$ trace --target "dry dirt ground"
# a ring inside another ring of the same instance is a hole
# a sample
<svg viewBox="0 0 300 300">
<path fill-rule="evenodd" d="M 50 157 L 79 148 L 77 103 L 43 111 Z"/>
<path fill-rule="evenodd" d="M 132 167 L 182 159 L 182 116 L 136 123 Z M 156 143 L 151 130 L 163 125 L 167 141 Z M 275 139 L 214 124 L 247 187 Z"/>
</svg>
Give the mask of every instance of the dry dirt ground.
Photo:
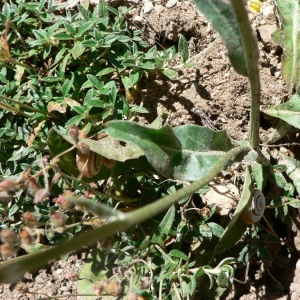
<svg viewBox="0 0 300 300">
<path fill-rule="evenodd" d="M 151 78 L 145 78 L 142 83 L 142 103 L 151 113 L 140 120 L 145 123 L 150 123 L 157 117 L 157 113 L 164 112 L 168 114 L 168 122 L 173 126 L 189 123 L 208 126 L 215 129 L 226 129 L 233 138 L 241 140 L 247 138 L 250 105 L 249 84 L 247 78 L 237 75 L 231 66 L 226 55 L 226 50 L 221 39 L 205 19 L 195 8 L 192 1 L 172 0 L 166 1 L 150 0 L 145 3 L 141 0 L 127 1 L 133 8 L 129 19 L 144 31 L 143 36 L 148 43 L 167 48 L 173 45 L 177 46 L 178 39 L 180 34 L 184 35 L 188 41 L 191 56 L 197 56 L 196 65 L 188 69 L 179 66 L 181 61 L 174 63 L 180 75 L 177 80 L 172 81 L 161 75 Z M 279 253 L 273 267 L 266 271 L 262 265 L 251 265 L 249 274 L 251 284 L 235 284 L 234 290 L 227 294 L 223 299 L 300 299 L 300 263 L 296 264 L 298 257 L 291 257 L 290 253 L 275 249 Z M 257 14 L 248 12 L 259 41 L 260 57 L 259 65 L 261 80 L 262 103 L 261 107 L 262 111 L 272 105 L 280 103 L 286 92 L 285 87 L 281 74 L 281 64 L 280 57 L 282 50 L 271 40 L 271 34 L 276 28 L 276 22 L 272 2 L 268 0 L 262 3 L 261 13 Z M 67 274 L 79 272 L 83 262 L 83 254 L 71 255 L 67 261 L 60 260 L 53 263 L 46 268 L 33 275 L 27 275 L 25 281 L 28 285 L 31 292 L 44 292 L 51 296 L 76 293 L 76 282 L 69 281 Z M 30 294 L 22 295 L 15 291 L 10 291 L 8 285 L 1 285 L 0 290 L 1 299 L 38 299 L 37 295 Z M 261 117 L 261 138 L 271 126 L 262 112 Z M 118 5 L 125 1 L 109 1 L 113 5 Z M 69 296 L 63 299 L 80 299 L 80 297 Z M 246 276 L 240 274 L 241 279 Z"/>
</svg>

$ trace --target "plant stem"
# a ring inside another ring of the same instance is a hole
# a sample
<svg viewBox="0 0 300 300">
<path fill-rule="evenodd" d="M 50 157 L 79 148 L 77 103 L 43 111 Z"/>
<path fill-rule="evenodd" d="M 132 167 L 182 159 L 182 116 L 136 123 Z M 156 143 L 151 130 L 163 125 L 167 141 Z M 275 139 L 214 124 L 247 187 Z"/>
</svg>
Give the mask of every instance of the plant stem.
<svg viewBox="0 0 300 300">
<path fill-rule="evenodd" d="M 16 109 L 9 105 L 5 103 L 1 102 L 0 103 L 0 108 L 4 109 L 5 110 L 9 111 L 13 114 L 16 114 L 21 115 L 27 118 L 29 118 L 32 116 L 30 115 L 29 115 L 17 109 Z"/>
<path fill-rule="evenodd" d="M 21 102 L 5 96 L 4 95 L 0 95 L 0 99 L 1 98 L 8 101 L 12 102 L 31 111 L 42 114 L 46 116 L 48 115 L 44 112 L 38 109 L 32 107 Z"/>
<path fill-rule="evenodd" d="M 251 90 L 251 106 L 250 119 L 249 138 L 249 142 L 253 149 L 257 150 L 259 146 L 259 133 L 260 101 L 260 84 L 258 64 L 259 56 L 257 41 L 249 21 L 244 1 L 238 0 L 231 0 L 232 6 L 235 13 L 241 34 L 244 53 L 247 65 L 248 77 L 250 82 Z"/>
<path fill-rule="evenodd" d="M 24 64 L 20 62 L 17 61 L 11 57 L 9 60 L 10 62 L 16 65 L 18 65 L 22 67 L 37 71 L 39 71 L 40 68 L 31 66 L 26 64 Z"/>
<path fill-rule="evenodd" d="M 233 158 L 241 152 L 250 151 L 251 147 L 248 145 L 242 145 L 231 150 L 221 157 L 208 173 L 200 179 L 192 183 L 192 184 L 154 202 L 132 212 L 127 213 L 121 218 L 116 218 L 112 221 L 96 229 L 90 230 L 73 238 L 70 240 L 44 251 L 19 257 L 0 263 L 0 282 L 15 282 L 23 276 L 25 272 L 30 272 L 42 267 L 48 262 L 64 254 L 82 249 L 82 247 L 94 244 L 101 239 L 103 239 L 130 228 L 147 220 L 162 212 L 182 199 L 196 192 L 202 187 L 213 179 L 224 167 Z"/>
</svg>

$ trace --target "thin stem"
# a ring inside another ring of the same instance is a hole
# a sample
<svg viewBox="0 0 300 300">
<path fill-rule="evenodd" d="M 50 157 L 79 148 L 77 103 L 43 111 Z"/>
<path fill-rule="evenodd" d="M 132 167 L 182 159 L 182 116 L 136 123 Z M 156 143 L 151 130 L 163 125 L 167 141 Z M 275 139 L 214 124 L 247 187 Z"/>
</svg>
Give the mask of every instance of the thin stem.
<svg viewBox="0 0 300 300">
<path fill-rule="evenodd" d="M 295 200 L 297 199 L 286 202 L 274 205 L 267 205 L 266 208 L 267 209 L 271 208 L 270 209 L 281 207 L 282 207 L 293 204 L 299 204 L 300 200 Z"/>
<path fill-rule="evenodd" d="M 193 193 L 197 192 L 198 190 L 213 179 L 230 161 L 233 158 L 241 152 L 250 151 L 251 147 L 248 145 L 242 145 L 231 150 L 221 157 L 207 174 L 187 187 L 183 188 L 172 194 L 171 194 L 132 212 L 122 215 L 122 218 L 115 218 L 115 220 L 100 227 L 86 232 L 83 234 L 76 236 L 70 240 L 44 251 L 19 257 L 0 263 L 0 282 L 14 282 L 23 276 L 25 272 L 30 272 L 42 267 L 46 263 L 64 254 L 79 250 L 83 247 L 89 245 L 94 244 L 98 241 L 113 235 L 120 231 L 123 231 L 143 222 L 151 218 L 167 209 L 174 204 Z"/>
<path fill-rule="evenodd" d="M 72 297 L 95 297 L 96 294 L 67 294 L 63 295 L 49 296 L 49 295 L 45 293 L 28 292 L 23 294 L 29 294 L 39 296 L 44 296 L 48 298 L 38 298 L 37 300 L 55 299 L 69 298 Z M 105 295 L 107 295 L 106 293 Z"/>
<path fill-rule="evenodd" d="M 260 144 L 260 146 L 265 147 L 274 148 L 278 147 L 282 147 L 289 146 L 287 147 L 296 146 L 300 146 L 300 143 L 297 143 L 293 142 L 291 143 L 287 143 L 272 145 L 264 144 Z"/>
<path fill-rule="evenodd" d="M 38 109 L 34 108 L 19 101 L 12 99 L 12 98 L 1 95 L 0 94 L 0 98 L 1 98 L 8 101 L 12 102 L 31 111 L 42 114 L 46 116 L 48 115 L 44 112 Z"/>
<path fill-rule="evenodd" d="M 9 61 L 14 64 L 17 65 L 21 66 L 22 67 L 37 71 L 39 71 L 40 68 L 31 66 L 26 64 L 24 64 L 20 62 L 17 61 L 11 57 L 10 57 Z"/>
<path fill-rule="evenodd" d="M 247 65 L 248 77 L 250 82 L 251 92 L 251 108 L 250 117 L 249 140 L 250 144 L 254 150 L 257 150 L 259 146 L 259 131 L 260 101 L 260 84 L 258 64 L 259 56 L 258 48 L 256 39 L 249 21 L 244 1 L 238 0 L 231 0 L 232 6 L 236 16 L 240 31 L 241 35 L 244 53 Z"/>
<path fill-rule="evenodd" d="M 84 186 L 90 191 L 94 194 L 102 197 L 106 199 L 109 198 L 124 203 L 132 203 L 136 202 L 140 200 L 139 198 L 130 198 L 120 197 L 118 196 L 105 193 L 103 193 L 97 190 L 92 188 L 89 183 L 86 182 L 82 180 L 66 174 L 54 165 L 52 165 L 52 167 L 56 172 L 60 173 L 63 177 L 67 179 L 76 181 L 80 183 Z"/>
<path fill-rule="evenodd" d="M 73 146 L 64 151 L 60 153 L 51 160 L 50 164 L 52 164 L 56 165 L 60 158 L 64 155 L 74 150 L 75 148 L 76 150 L 76 145 L 73 145 Z"/>
<path fill-rule="evenodd" d="M 27 118 L 29 118 L 32 116 L 30 115 L 29 115 L 23 112 L 16 109 L 9 105 L 2 102 L 0 102 L 0 107 L 4 109 L 5 110 L 12 112 L 10 113 L 21 115 Z"/>
</svg>

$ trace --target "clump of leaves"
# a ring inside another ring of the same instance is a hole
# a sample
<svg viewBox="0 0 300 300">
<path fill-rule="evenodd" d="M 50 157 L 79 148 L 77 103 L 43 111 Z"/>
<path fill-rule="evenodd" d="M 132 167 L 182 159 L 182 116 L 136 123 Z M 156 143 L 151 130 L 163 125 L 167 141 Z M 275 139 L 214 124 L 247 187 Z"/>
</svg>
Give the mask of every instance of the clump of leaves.
<svg viewBox="0 0 300 300">
<path fill-rule="evenodd" d="M 142 77 L 150 72 L 161 72 L 173 78 L 178 74 L 167 67 L 176 55 L 175 47 L 159 52 L 156 46 L 150 47 L 140 37 L 141 31 L 130 25 L 126 16 L 131 8 L 121 6 L 116 9 L 107 5 L 105 1 L 100 1 L 98 5 L 92 7 L 86 1 L 84 5 L 78 4 L 77 8 L 72 10 L 66 9 L 66 4 L 56 4 L 52 1 L 42 1 L 38 2 L 14 1 L 4 3 L 1 9 L 0 17 L 1 21 L 0 30 L 2 32 L 0 52 L 0 118 L 1 178 L 18 175 L 30 168 L 31 174 L 40 171 L 41 164 L 35 162 L 49 152 L 47 141 L 52 124 L 69 127 L 73 124 L 79 125 L 86 133 L 99 131 L 108 119 L 130 119 L 137 113 L 147 113 L 147 110 L 140 106 L 139 83 Z M 28 205 L 22 206 L 23 201 L 30 202 L 29 198 L 20 192 L 17 198 L 25 200 L 19 202 L 18 206 L 9 209 L 10 218 L 20 210 L 27 212 Z M 42 179 L 39 184 L 45 185 Z M 63 143 L 59 140 L 57 145 Z"/>
</svg>

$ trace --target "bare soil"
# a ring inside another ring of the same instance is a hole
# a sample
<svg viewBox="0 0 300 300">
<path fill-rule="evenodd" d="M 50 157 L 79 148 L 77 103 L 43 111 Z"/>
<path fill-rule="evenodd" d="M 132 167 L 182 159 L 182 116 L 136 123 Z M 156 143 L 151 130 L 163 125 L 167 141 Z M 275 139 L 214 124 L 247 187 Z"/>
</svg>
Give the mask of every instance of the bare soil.
<svg viewBox="0 0 300 300">
<path fill-rule="evenodd" d="M 238 75 L 231 66 L 226 53 L 226 49 L 221 39 L 201 14 L 197 10 L 191 1 L 157 1 L 151 0 L 152 6 L 146 7 L 142 1 L 129 1 L 134 8 L 130 20 L 143 30 L 144 39 L 151 45 L 157 44 L 161 48 L 166 48 L 173 45 L 177 47 L 179 35 L 184 35 L 188 41 L 191 56 L 197 56 L 196 65 L 190 68 L 178 67 L 179 77 L 176 81 L 172 81 L 163 75 L 156 75 L 143 80 L 141 86 L 143 106 L 151 112 L 140 118 L 140 122 L 151 123 L 162 111 L 168 115 L 168 123 L 174 127 L 185 123 L 203 125 L 219 130 L 226 129 L 233 139 L 243 140 L 247 138 L 250 103 L 249 84 L 247 78 Z M 270 246 L 270 250 L 274 256 L 274 262 L 268 269 L 258 261 L 250 262 L 248 274 L 249 278 L 248 284 L 240 284 L 235 281 L 234 288 L 222 299 L 300 299 L 300 264 L 297 256 L 286 247 L 276 246 Z M 259 63 L 261 80 L 261 111 L 272 105 L 279 104 L 286 93 L 285 86 L 281 74 L 281 64 L 280 57 L 282 50 L 271 39 L 272 32 L 276 30 L 276 19 L 273 11 L 272 0 L 262 2 L 262 12 L 258 14 L 248 13 L 259 41 L 260 59 Z M 65 261 L 61 260 L 53 262 L 48 268 L 44 269 L 33 275 L 28 274 L 24 280 L 28 285 L 31 292 L 41 292 L 51 295 L 71 294 L 76 293 L 76 282 L 69 281 L 67 274 L 79 272 L 83 262 L 84 254 L 72 255 Z M 9 289 L 8 285 L 0 285 L 1 299 L 38 299 L 37 295 L 29 294 L 23 295 Z M 282 230 L 282 238 L 289 239 L 289 244 L 294 247 L 294 243 L 299 244 L 299 234 L 291 233 L 285 226 Z M 269 122 L 261 112 L 261 139 L 270 127 Z M 237 271 L 237 277 L 243 281 L 246 275 L 246 269 Z M 68 296 L 64 299 L 80 299 L 80 297 Z M 173 66 L 178 66 L 182 63 L 179 59 Z M 115 5 L 116 1 L 108 1 Z"/>
</svg>

